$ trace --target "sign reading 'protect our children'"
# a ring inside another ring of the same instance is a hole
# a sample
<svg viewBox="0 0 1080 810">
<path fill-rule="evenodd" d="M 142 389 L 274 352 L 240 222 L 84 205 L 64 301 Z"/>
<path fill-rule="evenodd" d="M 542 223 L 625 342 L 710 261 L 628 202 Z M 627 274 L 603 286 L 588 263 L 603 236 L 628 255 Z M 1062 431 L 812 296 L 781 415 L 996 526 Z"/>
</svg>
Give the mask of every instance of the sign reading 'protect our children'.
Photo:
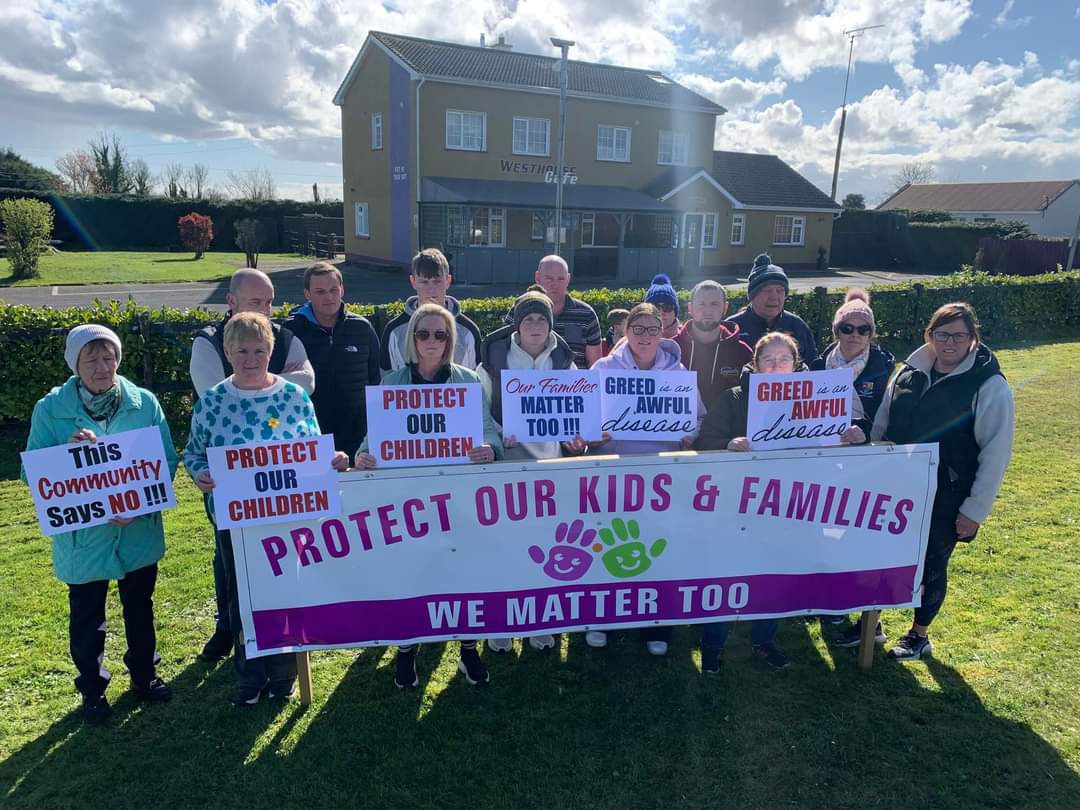
<svg viewBox="0 0 1080 810">
<path fill-rule="evenodd" d="M 221 529 L 336 516 L 340 511 L 340 497 L 337 475 L 332 466 L 335 449 L 332 434 L 286 440 L 207 448 L 207 456 L 214 487 L 215 524 Z"/>
<path fill-rule="evenodd" d="M 46 536 L 100 525 L 115 519 L 126 519 L 175 507 L 176 503 L 160 430 L 154 426 L 106 436 L 94 443 L 72 443 L 21 453 L 22 460 L 42 531 Z"/>
<path fill-rule="evenodd" d="M 483 444 L 483 391 L 480 384 L 468 384 L 385 386 L 369 386 L 366 391 L 368 434 L 368 450 L 376 459 L 379 467 L 438 465 L 468 463 L 468 451 Z"/>
<path fill-rule="evenodd" d="M 600 380 L 596 372 L 581 370 L 544 371 L 507 369 L 501 373 L 503 436 L 512 436 L 519 442 L 569 441 L 580 435 L 584 440 L 599 440 L 601 436 Z"/>
<path fill-rule="evenodd" d="M 749 377 L 747 435 L 751 449 L 760 450 L 839 445 L 841 435 L 851 426 L 852 412 L 853 382 L 851 368 L 819 371 L 761 375 L 753 374 Z"/>
</svg>

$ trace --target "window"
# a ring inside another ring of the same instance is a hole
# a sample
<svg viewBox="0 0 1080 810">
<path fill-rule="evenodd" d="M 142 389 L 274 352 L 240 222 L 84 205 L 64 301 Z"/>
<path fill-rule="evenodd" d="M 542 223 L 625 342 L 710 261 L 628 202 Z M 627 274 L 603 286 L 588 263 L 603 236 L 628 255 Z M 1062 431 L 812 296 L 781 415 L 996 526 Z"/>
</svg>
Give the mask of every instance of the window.
<svg viewBox="0 0 1080 810">
<path fill-rule="evenodd" d="M 446 149 L 477 151 L 486 151 L 486 113 L 448 110 L 446 114 Z"/>
<path fill-rule="evenodd" d="M 745 215 L 741 214 L 735 214 L 732 218 L 731 234 L 730 239 L 730 244 L 735 245 L 745 245 Z"/>
<path fill-rule="evenodd" d="M 581 221 L 581 244 L 583 247 L 590 246 L 594 246 L 595 242 L 595 213 L 583 213 Z"/>
<path fill-rule="evenodd" d="M 546 233 L 547 219 L 545 214 L 541 212 L 532 212 L 531 234 L 530 239 L 534 241 L 544 241 L 546 237 Z"/>
<path fill-rule="evenodd" d="M 785 215 L 779 215 L 775 218 L 773 243 L 777 245 L 804 245 L 805 217 Z"/>
<path fill-rule="evenodd" d="M 377 113 L 372 115 L 371 124 L 371 146 L 372 150 L 382 150 L 383 144 L 382 113 Z"/>
<path fill-rule="evenodd" d="M 704 215 L 703 234 L 703 239 L 702 243 L 704 248 L 716 248 L 717 220 L 718 218 L 716 213 L 707 213 Z"/>
<path fill-rule="evenodd" d="M 688 144 L 689 138 L 687 133 L 668 131 L 660 131 L 659 136 L 657 163 L 663 165 L 686 165 L 688 160 Z"/>
<path fill-rule="evenodd" d="M 357 237 L 370 238 L 369 217 L 369 208 L 367 203 L 355 203 L 355 234 Z"/>
<path fill-rule="evenodd" d="M 984 217 L 974 217 L 973 222 L 977 224 L 986 224 L 993 223 L 996 221 L 994 217 L 982 216 Z"/>
<path fill-rule="evenodd" d="M 474 208 L 471 213 L 470 228 L 470 246 L 504 247 L 504 232 L 505 210 L 501 208 Z"/>
<path fill-rule="evenodd" d="M 626 127 L 600 125 L 598 129 L 597 150 L 597 160 L 629 162 L 630 158 L 630 142 L 631 130 Z"/>
<path fill-rule="evenodd" d="M 550 155 L 549 141 L 550 123 L 549 119 L 513 117 L 513 126 L 512 150 L 514 154 L 541 156 L 546 156 Z"/>
</svg>

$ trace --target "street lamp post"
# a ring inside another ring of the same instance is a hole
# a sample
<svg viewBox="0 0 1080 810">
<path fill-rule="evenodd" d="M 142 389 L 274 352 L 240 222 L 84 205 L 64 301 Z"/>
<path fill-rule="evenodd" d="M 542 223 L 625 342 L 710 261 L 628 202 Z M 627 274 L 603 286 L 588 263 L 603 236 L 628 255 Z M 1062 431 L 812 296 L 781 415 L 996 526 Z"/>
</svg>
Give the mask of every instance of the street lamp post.
<svg viewBox="0 0 1080 810">
<path fill-rule="evenodd" d="M 565 170 L 564 166 L 565 150 L 566 106 L 567 84 L 567 68 L 568 50 L 576 43 L 573 41 L 552 37 L 550 41 L 556 47 L 561 48 L 561 58 L 559 63 L 560 79 L 560 124 L 556 190 L 555 254 L 561 256 L 562 230 L 563 188 L 565 180 Z"/>
</svg>

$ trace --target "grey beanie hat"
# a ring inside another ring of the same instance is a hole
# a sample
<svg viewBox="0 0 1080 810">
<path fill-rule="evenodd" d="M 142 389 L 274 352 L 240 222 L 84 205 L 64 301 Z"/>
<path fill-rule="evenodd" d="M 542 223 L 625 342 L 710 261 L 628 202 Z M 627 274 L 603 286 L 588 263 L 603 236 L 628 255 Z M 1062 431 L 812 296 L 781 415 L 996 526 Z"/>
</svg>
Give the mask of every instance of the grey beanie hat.
<svg viewBox="0 0 1080 810">
<path fill-rule="evenodd" d="M 64 357 L 67 364 L 74 374 L 78 374 L 77 367 L 79 355 L 82 349 L 89 343 L 96 340 L 106 340 L 114 346 L 116 354 L 117 365 L 119 365 L 122 355 L 122 347 L 120 339 L 112 330 L 105 326 L 96 324 L 84 324 L 71 329 L 67 336 Z"/>
<path fill-rule="evenodd" d="M 763 253 L 756 257 L 748 279 L 748 300 L 752 300 L 759 291 L 769 284 L 779 284 L 783 286 L 786 294 L 790 291 L 789 279 L 782 267 L 773 264 L 770 255 Z"/>
<path fill-rule="evenodd" d="M 546 294 L 541 292 L 529 291 L 517 298 L 515 302 L 512 315 L 514 331 L 518 331 L 524 319 L 531 314 L 540 314 L 547 320 L 549 328 L 553 328 L 554 319 L 552 302 Z"/>
</svg>

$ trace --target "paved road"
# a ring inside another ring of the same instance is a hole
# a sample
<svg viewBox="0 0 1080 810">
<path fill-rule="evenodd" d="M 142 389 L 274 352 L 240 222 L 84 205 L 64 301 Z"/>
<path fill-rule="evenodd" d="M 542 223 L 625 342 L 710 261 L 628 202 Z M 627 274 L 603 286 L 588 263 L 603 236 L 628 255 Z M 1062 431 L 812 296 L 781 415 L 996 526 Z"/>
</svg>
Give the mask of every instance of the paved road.
<svg viewBox="0 0 1080 810">
<path fill-rule="evenodd" d="M 107 284 L 74 286 L 16 287 L 0 288 L 0 299 L 10 303 L 59 308 L 92 305 L 94 299 L 127 301 L 130 297 L 138 304 L 155 307 L 190 308 L 195 306 L 224 312 L 226 305 L 227 281 L 165 284 Z M 347 301 L 351 302 L 384 303 L 400 300 L 411 293 L 406 275 L 399 271 L 344 268 Z M 926 275 L 878 271 L 836 270 L 824 276 L 791 276 L 791 287 L 797 291 L 823 286 L 831 289 L 854 286 L 866 286 L 932 278 Z M 292 268 L 267 268 L 275 283 L 277 304 L 303 302 L 302 267 Z M 450 292 L 461 298 L 516 294 L 522 290 L 519 284 L 507 285 L 455 285 Z M 718 279 L 730 287 L 746 286 L 744 277 Z M 581 286 L 612 286 L 611 280 L 597 280 L 595 285 L 584 279 Z"/>
</svg>

